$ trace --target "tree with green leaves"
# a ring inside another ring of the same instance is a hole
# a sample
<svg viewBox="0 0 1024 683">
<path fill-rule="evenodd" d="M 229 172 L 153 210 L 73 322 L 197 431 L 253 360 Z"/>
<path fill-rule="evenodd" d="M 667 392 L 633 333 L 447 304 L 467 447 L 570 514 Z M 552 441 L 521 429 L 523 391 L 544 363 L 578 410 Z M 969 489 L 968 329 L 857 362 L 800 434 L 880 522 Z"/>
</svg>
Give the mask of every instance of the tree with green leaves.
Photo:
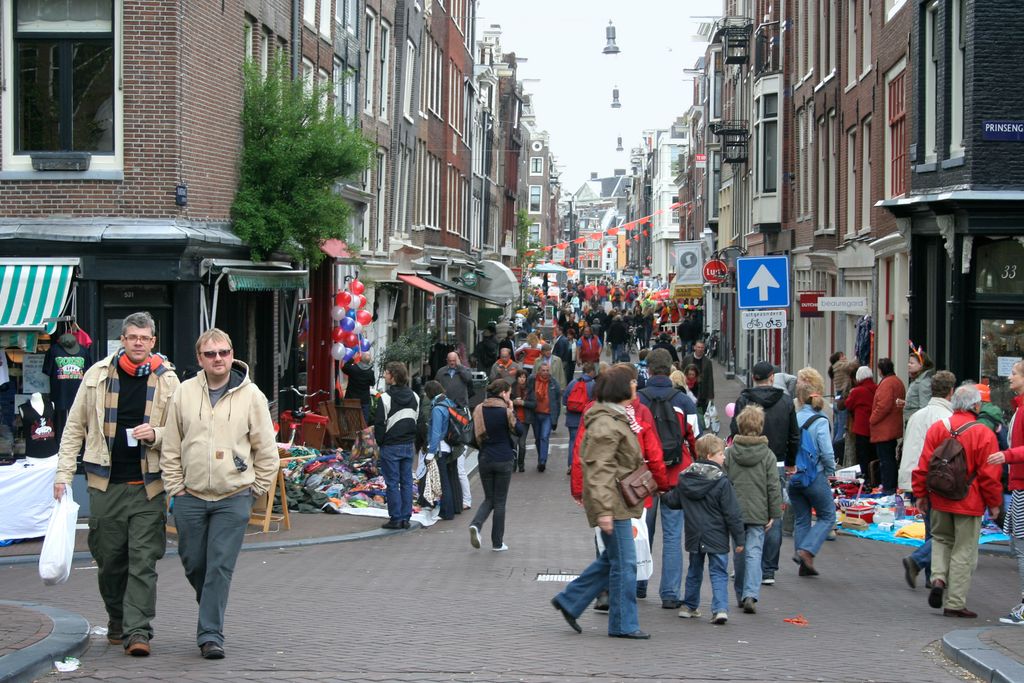
<svg viewBox="0 0 1024 683">
<path fill-rule="evenodd" d="M 308 90 L 301 80 L 291 80 L 284 58 L 278 58 L 264 76 L 257 65 L 250 61 L 245 64 L 245 84 L 242 116 L 243 134 L 239 187 L 232 209 L 234 232 L 249 245 L 254 260 L 263 260 L 275 252 L 281 252 L 315 266 L 323 256 L 319 248 L 323 241 L 332 238 L 344 240 L 348 232 L 349 203 L 334 191 L 334 185 L 340 179 L 356 177 L 370 165 L 372 146 L 359 131 L 352 128 L 328 101 L 329 85 L 318 85 Z"/>
<path fill-rule="evenodd" d="M 528 213 L 523 209 L 519 209 L 516 214 L 516 248 L 520 265 L 525 272 L 535 264 L 540 258 L 539 250 L 542 246 L 539 242 L 530 240 L 530 236 L 529 232 L 530 224 Z M 531 255 L 526 253 L 531 250 L 535 250 Z"/>
</svg>

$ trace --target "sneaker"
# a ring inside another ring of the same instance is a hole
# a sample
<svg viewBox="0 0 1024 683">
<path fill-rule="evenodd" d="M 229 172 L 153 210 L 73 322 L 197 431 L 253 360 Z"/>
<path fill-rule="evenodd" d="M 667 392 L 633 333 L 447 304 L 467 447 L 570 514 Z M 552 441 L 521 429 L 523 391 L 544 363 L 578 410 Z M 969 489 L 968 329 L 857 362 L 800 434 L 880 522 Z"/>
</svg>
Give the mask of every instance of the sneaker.
<svg viewBox="0 0 1024 683">
<path fill-rule="evenodd" d="M 478 527 L 474 525 L 469 526 L 470 542 L 472 547 L 478 549 L 481 547 L 480 538 L 480 531 Z"/>
<path fill-rule="evenodd" d="M 918 564 L 914 561 L 912 557 L 908 556 L 902 559 L 902 563 L 904 568 L 904 574 L 905 580 L 911 589 L 916 588 L 916 580 L 921 570 Z"/>
<path fill-rule="evenodd" d="M 1000 622 L 1002 623 L 1014 625 L 1024 625 L 1024 601 L 1010 611 L 1009 615 L 1000 618 Z"/>
<path fill-rule="evenodd" d="M 504 543 L 499 547 L 492 547 L 492 551 L 495 552 L 504 552 L 509 550 L 509 547 L 505 544 Z"/>
<path fill-rule="evenodd" d="M 719 611 L 715 613 L 711 623 L 718 625 L 723 625 L 727 623 L 728 619 L 728 613 Z"/>
<path fill-rule="evenodd" d="M 776 581 L 773 575 L 767 575 L 762 578 L 761 585 L 774 585 Z"/>
<path fill-rule="evenodd" d="M 751 614 L 756 614 L 756 600 L 752 597 L 745 597 L 742 602 L 742 608 L 744 613 Z"/>
<path fill-rule="evenodd" d="M 685 605 L 678 611 L 678 617 L 687 619 L 692 618 L 698 618 L 702 616 L 702 614 L 698 608 L 691 608 Z"/>
</svg>

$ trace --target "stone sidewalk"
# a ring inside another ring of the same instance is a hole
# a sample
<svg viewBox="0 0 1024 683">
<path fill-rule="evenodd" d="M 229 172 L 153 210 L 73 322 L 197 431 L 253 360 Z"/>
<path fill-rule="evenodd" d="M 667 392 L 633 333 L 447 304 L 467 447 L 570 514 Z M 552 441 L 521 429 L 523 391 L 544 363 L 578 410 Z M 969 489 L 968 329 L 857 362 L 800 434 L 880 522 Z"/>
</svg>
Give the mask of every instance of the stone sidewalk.
<svg viewBox="0 0 1024 683">
<path fill-rule="evenodd" d="M 847 537 L 826 545 L 819 563 L 822 577 L 798 580 L 794 566 L 781 568 L 777 585 L 764 591 L 757 615 L 734 613 L 727 627 L 679 620 L 673 611 L 660 609 L 653 577 L 650 598 L 641 602 L 641 625 L 655 636 L 648 644 L 603 639 L 606 617 L 590 612 L 581 617 L 584 635 L 574 635 L 546 603 L 567 577 L 582 570 L 593 554 L 593 542 L 580 509 L 568 498 L 568 480 L 558 467 L 540 475 L 531 468 L 513 478 L 506 537 L 508 554 L 470 549 L 466 532 L 468 517 L 409 532 L 363 534 L 363 543 L 322 543 L 351 521 L 376 528 L 379 521 L 328 515 L 295 515 L 293 532 L 302 527 L 305 538 L 276 535 L 258 551 L 243 553 L 236 570 L 226 627 L 228 658 L 222 662 L 201 661 L 194 643 L 195 605 L 177 558 L 161 560 L 154 655 L 146 660 L 129 659 L 99 636 L 88 637 L 88 623 L 106 624 L 91 561 L 77 562 L 67 585 L 43 587 L 31 563 L 0 564 L 0 586 L 24 603 L 0 603 L 0 680 L 33 680 L 23 671 L 12 679 L 12 659 L 45 645 L 34 672 L 41 676 L 61 654 L 51 646 L 59 641 L 70 655 L 86 644 L 79 672 L 47 675 L 46 680 L 290 681 L 335 680 L 597 681 L 642 680 L 938 681 L 963 679 L 964 671 L 941 656 L 941 650 L 986 680 L 1018 680 L 1003 662 L 989 671 L 972 666 L 967 655 L 985 664 L 985 647 L 1007 659 L 1024 652 L 1024 629 L 997 625 L 1010 587 L 1016 586 L 1016 563 L 1005 557 L 981 557 L 969 603 L 983 617 L 975 621 L 944 619 L 925 606 L 926 592 L 905 587 L 899 562 L 904 548 Z M 73 625 L 40 611 L 53 604 L 80 616 L 75 646 Z M 718 370 L 719 411 L 740 389 Z M 822 656 L 802 659 L 812 668 L 794 668 L 794 655 L 813 645 Z M 554 434 L 552 458 L 565 454 L 565 427 Z M 803 613 L 811 625 L 800 629 L 781 620 Z M 974 628 L 974 640 L 954 638 L 956 627 Z M 258 534 L 248 539 L 250 547 L 266 542 Z M 660 540 L 655 540 L 655 565 L 660 566 Z M 482 494 L 474 484 L 475 504 Z"/>
</svg>

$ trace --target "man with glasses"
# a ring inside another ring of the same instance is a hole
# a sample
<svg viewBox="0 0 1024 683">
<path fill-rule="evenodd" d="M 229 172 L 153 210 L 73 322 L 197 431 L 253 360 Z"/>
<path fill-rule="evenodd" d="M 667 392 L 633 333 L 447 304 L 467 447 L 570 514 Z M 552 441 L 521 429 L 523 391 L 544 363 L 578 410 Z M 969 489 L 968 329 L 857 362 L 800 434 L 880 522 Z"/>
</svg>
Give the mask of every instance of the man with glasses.
<svg viewBox="0 0 1024 683">
<path fill-rule="evenodd" d="M 234 358 L 231 338 L 215 327 L 202 334 L 196 342 L 197 359 L 203 371 L 182 383 L 171 398 L 160 460 L 167 494 L 171 496 L 179 543 L 179 556 L 199 605 L 197 641 L 202 658 L 221 659 L 225 656 L 223 630 L 224 616 L 231 579 L 251 512 L 253 498 L 265 495 L 278 471 L 279 459 L 267 398 L 250 379 L 248 365 Z"/>
<path fill-rule="evenodd" d="M 148 656 L 156 601 L 156 563 L 165 553 L 166 502 L 159 455 L 163 440 L 166 406 L 180 383 L 167 357 L 152 352 L 156 342 L 155 322 L 148 312 L 129 314 L 122 323 L 121 349 L 88 368 L 70 411 L 61 439 L 58 468 L 54 486 L 54 497 L 59 500 L 75 474 L 77 457 L 84 444 L 84 463 L 90 495 L 89 548 L 97 564 L 99 589 L 108 615 L 108 642 L 123 645 L 127 655 Z"/>
</svg>

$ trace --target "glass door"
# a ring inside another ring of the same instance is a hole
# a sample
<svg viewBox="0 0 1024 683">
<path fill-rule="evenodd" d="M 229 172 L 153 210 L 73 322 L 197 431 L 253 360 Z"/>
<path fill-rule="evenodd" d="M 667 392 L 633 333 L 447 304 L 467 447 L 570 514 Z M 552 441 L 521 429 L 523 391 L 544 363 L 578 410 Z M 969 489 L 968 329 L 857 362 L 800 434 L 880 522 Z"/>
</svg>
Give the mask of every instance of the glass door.
<svg viewBox="0 0 1024 683">
<path fill-rule="evenodd" d="M 973 378 L 983 383 L 987 380 L 991 389 L 991 402 L 1007 411 L 1012 404 L 1013 394 L 1009 387 L 1008 380 L 1014 364 L 1024 356 L 1024 320 L 980 318 L 979 377 Z"/>
</svg>

